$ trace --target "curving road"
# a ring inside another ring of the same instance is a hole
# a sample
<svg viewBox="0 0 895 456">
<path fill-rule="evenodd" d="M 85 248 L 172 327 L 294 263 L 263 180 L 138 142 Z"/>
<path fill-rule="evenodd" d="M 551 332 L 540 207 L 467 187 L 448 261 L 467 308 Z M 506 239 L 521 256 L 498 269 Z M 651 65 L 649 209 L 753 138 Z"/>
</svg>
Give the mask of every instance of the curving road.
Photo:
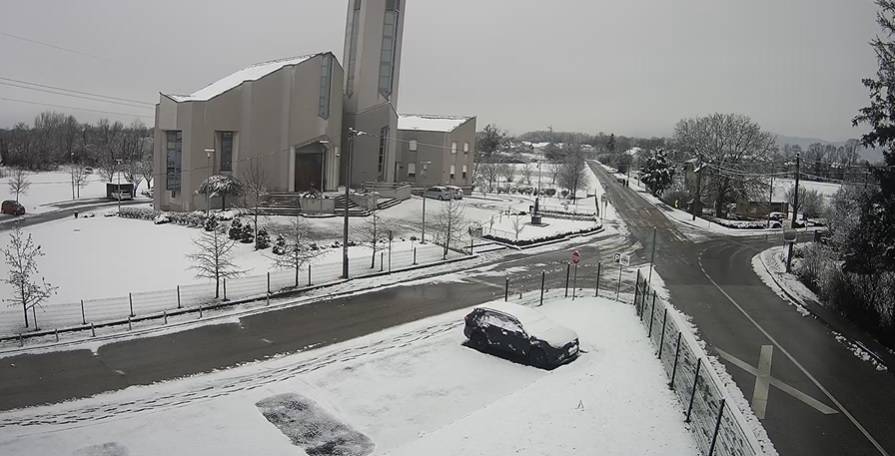
<svg viewBox="0 0 895 456">
<path fill-rule="evenodd" d="M 763 423 L 780 455 L 895 455 L 895 375 L 878 371 L 870 364 L 861 360 L 835 339 L 827 323 L 811 317 L 804 317 L 769 289 L 752 270 L 751 257 L 772 245 L 762 238 L 713 238 L 701 243 L 687 241 L 686 228 L 671 222 L 656 208 L 633 190 L 620 185 L 597 164 L 592 164 L 617 212 L 627 223 L 632 236 L 648 247 L 654 226 L 657 230 L 656 268 L 669 289 L 673 303 L 692 318 L 710 352 L 718 355 L 748 401 L 757 387 L 755 373 L 763 346 L 771 346 L 770 378 L 777 379 L 768 390 Z M 845 322 L 831 322 L 838 328 L 852 328 Z"/>
</svg>

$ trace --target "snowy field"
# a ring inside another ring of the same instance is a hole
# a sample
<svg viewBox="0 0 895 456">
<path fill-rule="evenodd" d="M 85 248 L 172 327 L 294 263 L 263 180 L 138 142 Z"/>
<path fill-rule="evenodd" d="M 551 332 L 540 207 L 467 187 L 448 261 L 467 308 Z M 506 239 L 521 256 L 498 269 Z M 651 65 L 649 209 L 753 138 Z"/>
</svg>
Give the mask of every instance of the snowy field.
<svg viewBox="0 0 895 456">
<path fill-rule="evenodd" d="M 137 387 L 61 404 L 0 413 L 0 454 L 32 455 L 71 454 L 86 456 L 138 454 L 201 455 L 257 454 L 272 455 L 311 454 L 290 441 L 312 438 L 317 446 L 335 442 L 356 449 L 348 454 L 423 455 L 501 455 L 508 454 L 697 455 L 693 440 L 682 419 L 681 406 L 667 386 L 667 378 L 630 305 L 596 298 L 556 299 L 539 308 L 550 318 L 578 332 L 584 352 L 577 360 L 548 372 L 479 352 L 463 345 L 462 318 L 469 309 L 430 318 L 329 347 L 301 352 L 220 372 L 143 387 Z M 326 432 L 300 433 L 305 422 L 328 423 Z M 300 413 L 298 423 L 282 419 Z M 305 403 L 300 411 L 287 405 Z"/>
<path fill-rule="evenodd" d="M 65 171 L 56 171 L 52 172 L 28 173 L 27 178 L 32 185 L 19 198 L 19 202 L 26 208 L 26 214 L 33 214 L 45 212 L 55 209 L 52 203 L 68 203 L 73 201 L 71 175 Z M 105 197 L 106 193 L 105 180 L 95 172 L 87 177 L 87 184 L 80 189 L 80 200 L 86 200 Z M 0 200 L 15 200 L 15 195 L 10 191 L 8 169 L 4 169 L 8 176 L 0 178 Z M 145 182 L 142 182 L 137 194 L 144 190 Z M 123 176 L 121 182 L 125 182 Z"/>
<path fill-rule="evenodd" d="M 46 254 L 38 260 L 40 274 L 59 289 L 37 313 L 38 322 L 44 330 L 83 323 L 79 300 L 86 300 L 88 322 L 127 317 L 129 313 L 128 293 L 134 293 L 135 312 L 143 314 L 176 308 L 177 300 L 174 290 L 178 286 L 182 287 L 184 304 L 198 304 L 192 301 L 214 298 L 214 283 L 196 276 L 186 255 L 198 250 L 192 241 L 203 233 L 199 229 L 170 224 L 156 225 L 148 221 L 103 216 L 101 211 L 94 217 L 68 218 L 30 226 L 26 230 Z M 271 271 L 273 290 L 293 285 L 294 273 L 275 269 L 271 249 L 255 251 L 252 244 L 236 243 L 233 261 L 239 269 L 245 272 L 244 277 L 230 281 L 231 298 L 266 292 L 266 273 Z M 442 248 L 430 243 L 423 246 L 408 240 L 397 239 L 392 245 L 392 268 L 399 268 L 413 265 L 413 249 L 417 248 L 417 262 L 424 263 L 442 260 Z M 325 248 L 312 264 L 313 282 L 317 284 L 338 279 L 341 274 L 342 248 Z M 388 253 L 385 249 L 384 266 L 378 253 L 371 269 L 371 248 L 364 246 L 349 248 L 350 270 L 352 275 L 364 274 L 388 268 Z M 20 308 L 3 305 L 0 309 L 0 334 L 14 334 L 24 329 Z M 13 291 L 8 284 L 0 282 L 0 293 L 7 295 Z M 307 285 L 306 268 L 300 276 L 300 285 Z M 6 277 L 8 270 L 3 262 L 0 266 L 0 276 Z M 0 238 L 4 244 L 9 241 L 5 232 Z M 451 251 L 450 258 L 461 255 Z M 184 287 L 192 284 L 204 284 L 199 286 Z"/>
</svg>

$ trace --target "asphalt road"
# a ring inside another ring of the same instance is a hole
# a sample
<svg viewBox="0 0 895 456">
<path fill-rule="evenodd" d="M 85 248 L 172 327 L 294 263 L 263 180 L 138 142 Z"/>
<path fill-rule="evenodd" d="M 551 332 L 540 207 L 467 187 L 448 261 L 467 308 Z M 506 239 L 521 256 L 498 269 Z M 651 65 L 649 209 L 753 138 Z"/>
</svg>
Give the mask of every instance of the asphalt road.
<svg viewBox="0 0 895 456">
<path fill-rule="evenodd" d="M 688 240 L 683 230 L 689 230 L 670 221 L 636 192 L 619 184 L 599 166 L 593 166 L 615 208 L 628 225 L 632 236 L 642 242 L 641 255 L 645 256 L 656 227 L 656 269 L 668 286 L 673 304 L 691 317 L 711 352 L 720 355 L 724 353 L 757 368 L 762 345 L 774 346 L 770 375 L 802 393 L 791 395 L 772 385 L 768 393 L 766 415 L 762 422 L 780 455 L 858 455 L 895 454 L 895 375 L 878 371 L 870 364 L 861 360 L 835 339 L 826 323 L 800 314 L 769 289 L 752 270 L 751 260 L 754 255 L 772 245 L 762 238 L 714 238 L 697 244 Z M 729 358 L 719 356 L 748 401 L 753 396 L 757 377 Z M 837 412 L 826 414 L 807 404 L 805 394 Z"/>
<path fill-rule="evenodd" d="M 100 209 L 113 207 L 117 207 L 118 201 L 104 201 L 85 204 L 66 204 L 60 209 L 32 215 L 26 217 L 18 218 L 6 215 L 0 215 L 0 232 L 5 231 L 12 230 L 17 227 L 22 228 L 33 225 L 69 217 L 73 217 L 75 212 L 83 213 Z M 145 200 L 131 200 L 129 201 L 121 201 L 121 206 L 129 206 L 149 203 Z"/>
</svg>

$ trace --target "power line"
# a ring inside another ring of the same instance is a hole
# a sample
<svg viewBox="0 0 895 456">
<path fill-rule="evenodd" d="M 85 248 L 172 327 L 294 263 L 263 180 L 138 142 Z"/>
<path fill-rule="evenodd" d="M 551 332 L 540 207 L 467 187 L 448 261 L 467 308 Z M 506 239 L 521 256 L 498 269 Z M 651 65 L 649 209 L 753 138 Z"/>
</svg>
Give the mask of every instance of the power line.
<svg viewBox="0 0 895 456">
<path fill-rule="evenodd" d="M 42 84 L 26 81 L 9 78 L 0 76 L 0 81 L 7 81 L 13 83 L 21 84 L 60 91 L 76 94 L 112 100 L 134 104 L 144 105 L 153 107 L 154 103 L 138 100 L 111 96 L 76 90 Z M 33 90 L 39 90 L 35 88 L 21 87 Z M 13 84 L 0 82 L 0 84 L 11 85 Z M 108 101 L 111 103 L 114 101 Z"/>
<path fill-rule="evenodd" d="M 26 37 L 5 32 L 0 32 L 0 35 L 10 38 L 46 47 L 65 52 L 78 55 L 90 57 L 98 60 L 105 61 L 114 62 L 114 60 L 106 58 L 79 50 L 68 48 L 50 43 Z"/>
<path fill-rule="evenodd" d="M 0 85 L 18 88 L 40 92 L 86 100 L 97 102 L 114 104 L 137 109 L 153 109 L 152 107 L 139 105 L 129 102 L 122 102 L 110 100 L 106 100 L 99 98 L 94 98 L 75 94 L 71 94 L 59 91 L 40 88 L 38 87 L 30 87 L 23 85 L 1 81 L 0 80 Z"/>
<path fill-rule="evenodd" d="M 46 103 L 42 103 L 31 101 L 4 97 L 0 97 L 0 100 L 19 103 L 51 107 L 96 113 L 107 114 L 131 117 L 135 117 L 154 120 L 153 116 L 141 114 L 117 112 L 92 109 L 69 106 L 59 105 Z"/>
</svg>

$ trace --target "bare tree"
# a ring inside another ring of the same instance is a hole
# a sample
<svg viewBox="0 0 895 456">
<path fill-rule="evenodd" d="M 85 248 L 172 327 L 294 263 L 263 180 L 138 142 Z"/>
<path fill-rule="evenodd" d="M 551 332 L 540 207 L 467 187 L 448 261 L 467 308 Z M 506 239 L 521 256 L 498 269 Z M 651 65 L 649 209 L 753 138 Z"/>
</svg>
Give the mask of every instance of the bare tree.
<svg viewBox="0 0 895 456">
<path fill-rule="evenodd" d="M 516 174 L 515 167 L 511 164 L 506 163 L 499 165 L 499 172 L 500 176 L 505 180 L 507 184 L 512 183 L 515 178 Z"/>
<path fill-rule="evenodd" d="M 561 169 L 560 165 L 553 163 L 547 164 L 550 168 L 550 172 L 552 185 L 556 185 L 558 176 L 559 176 Z"/>
<path fill-rule="evenodd" d="M 521 171 L 522 179 L 526 185 L 531 185 L 532 176 L 534 171 L 534 169 L 531 163 L 526 163 L 523 167 Z"/>
<path fill-rule="evenodd" d="M 73 188 L 76 193 L 76 198 L 80 198 L 80 189 L 86 186 L 89 174 L 86 172 L 86 168 L 83 163 L 72 163 L 70 167 L 70 173 L 71 175 Z"/>
<path fill-rule="evenodd" d="M 31 184 L 26 171 L 22 168 L 14 168 L 11 173 L 8 184 L 11 193 L 15 194 L 16 202 L 19 202 L 19 196 L 26 193 Z"/>
<path fill-rule="evenodd" d="M 488 192 L 494 192 L 494 183 L 498 180 L 499 174 L 499 165 L 495 163 L 482 163 L 477 166 L 477 175 L 480 179 L 480 184 L 483 188 L 487 188 Z"/>
<path fill-rule="evenodd" d="M 35 308 L 39 306 L 51 296 L 55 294 L 58 288 L 53 286 L 42 277 L 38 279 L 38 272 L 37 259 L 45 255 L 40 246 L 34 244 L 30 233 L 26 237 L 19 227 L 10 234 L 10 241 L 7 247 L 2 250 L 8 267 L 8 277 L 3 280 L 14 288 L 14 295 L 3 300 L 13 306 L 21 306 L 24 314 L 25 328 L 29 327 L 28 310 L 31 309 L 35 328 L 37 330 L 36 313 Z"/>
<path fill-rule="evenodd" d="M 139 171 L 143 178 L 147 184 L 147 190 L 151 190 L 153 179 L 154 164 L 151 150 L 148 154 L 144 154 L 142 159 L 139 163 Z"/>
<path fill-rule="evenodd" d="M 558 170 L 559 185 L 569 190 L 571 198 L 575 200 L 577 191 L 584 187 L 585 171 L 585 158 L 581 148 L 577 145 L 570 144 L 566 147 L 563 162 L 556 166 Z"/>
<path fill-rule="evenodd" d="M 268 194 L 267 187 L 267 175 L 262 165 L 256 159 L 252 159 L 247 173 L 243 175 L 243 180 L 244 194 L 252 199 L 248 202 L 253 206 L 255 238 L 257 239 L 259 206 L 264 196 Z"/>
<path fill-rule="evenodd" d="M 362 224 L 355 230 L 356 236 L 362 243 L 370 247 L 372 251 L 371 256 L 371 268 L 375 268 L 375 263 L 376 255 L 380 245 L 388 242 L 388 234 L 396 229 L 396 224 L 392 221 L 381 217 L 374 211 L 370 216 L 366 218 Z"/>
<path fill-rule="evenodd" d="M 520 235 L 524 228 L 524 220 L 522 215 L 513 215 L 511 221 L 511 222 L 515 237 L 515 241 L 518 242 Z"/>
<path fill-rule="evenodd" d="M 271 258 L 277 268 L 294 270 L 295 276 L 295 286 L 297 287 L 299 283 L 299 276 L 300 270 L 312 260 L 318 253 L 310 248 L 309 236 L 307 227 L 301 222 L 300 216 L 296 215 L 288 229 L 277 232 L 286 239 L 287 243 L 285 251 L 282 255 L 275 255 Z"/>
<path fill-rule="evenodd" d="M 190 268 L 196 271 L 196 277 L 214 279 L 216 286 L 215 298 L 220 297 L 220 290 L 221 280 L 242 275 L 244 271 L 238 269 L 232 260 L 233 248 L 237 242 L 228 237 L 221 225 L 210 231 L 202 231 L 199 238 L 192 240 L 197 249 L 196 253 L 188 254 L 187 258 L 191 260 L 193 264 Z"/>
<path fill-rule="evenodd" d="M 467 228 L 462 206 L 452 200 L 448 200 L 447 205 L 443 206 L 441 211 L 437 215 L 434 223 L 436 234 L 436 243 L 442 243 L 443 247 L 443 258 L 446 260 L 451 244 L 458 245 L 462 242 L 462 236 Z"/>
</svg>

